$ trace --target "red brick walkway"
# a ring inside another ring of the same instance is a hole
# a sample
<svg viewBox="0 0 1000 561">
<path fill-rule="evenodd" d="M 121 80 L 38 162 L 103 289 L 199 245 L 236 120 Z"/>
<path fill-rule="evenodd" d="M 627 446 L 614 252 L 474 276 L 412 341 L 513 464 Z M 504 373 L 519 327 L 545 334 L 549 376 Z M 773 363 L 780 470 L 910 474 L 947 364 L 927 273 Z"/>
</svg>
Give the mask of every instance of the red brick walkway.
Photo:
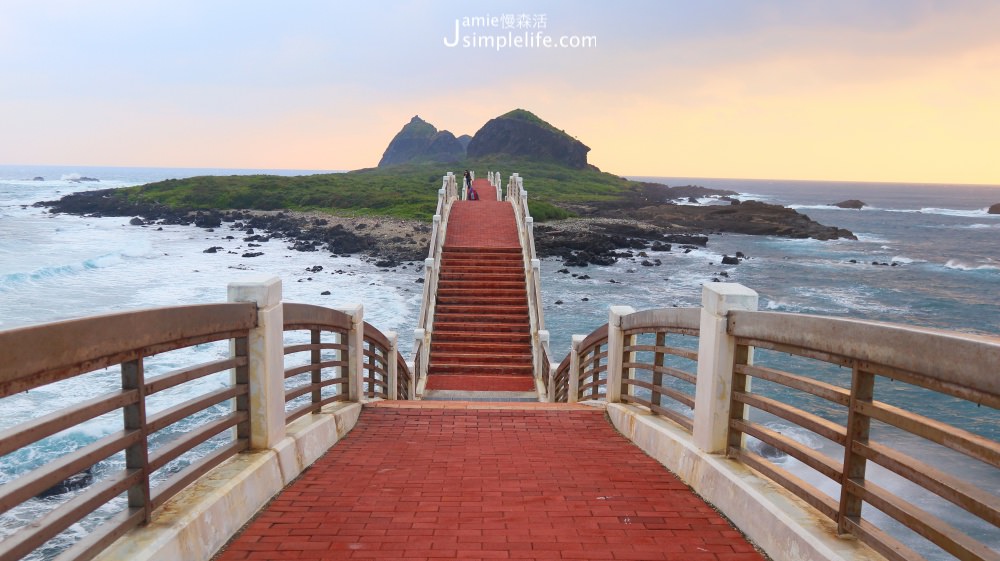
<svg viewBox="0 0 1000 561">
<path fill-rule="evenodd" d="M 727 522 L 660 465 L 614 431 L 600 410 L 558 404 L 481 404 L 381 402 L 376 406 L 366 406 L 354 430 L 281 493 L 218 558 L 222 561 L 242 560 L 429 559 L 618 559 L 698 561 L 760 561 L 764 559 Z"/>
</svg>

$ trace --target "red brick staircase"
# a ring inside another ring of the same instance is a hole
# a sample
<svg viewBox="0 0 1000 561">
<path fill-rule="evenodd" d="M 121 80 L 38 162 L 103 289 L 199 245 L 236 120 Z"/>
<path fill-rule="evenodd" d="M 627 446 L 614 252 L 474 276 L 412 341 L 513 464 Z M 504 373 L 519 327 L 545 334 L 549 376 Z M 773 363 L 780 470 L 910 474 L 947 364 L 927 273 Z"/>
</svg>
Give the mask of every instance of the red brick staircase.
<svg viewBox="0 0 1000 561">
<path fill-rule="evenodd" d="M 510 203 L 486 200 L 456 202 L 449 220 L 448 233 L 442 256 L 428 367 L 427 390 L 460 390 L 470 392 L 535 392 L 533 373 L 531 336 L 523 260 Z M 476 188 L 482 194 L 492 188 L 477 181 Z"/>
</svg>

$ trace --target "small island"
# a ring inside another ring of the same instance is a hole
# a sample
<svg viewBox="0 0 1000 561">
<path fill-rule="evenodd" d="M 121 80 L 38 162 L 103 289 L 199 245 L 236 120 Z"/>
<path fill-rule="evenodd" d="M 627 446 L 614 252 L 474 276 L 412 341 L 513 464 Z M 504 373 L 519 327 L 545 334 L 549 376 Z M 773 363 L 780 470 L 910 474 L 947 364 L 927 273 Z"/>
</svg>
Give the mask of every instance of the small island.
<svg viewBox="0 0 1000 561">
<path fill-rule="evenodd" d="M 723 232 L 825 240 L 856 237 L 848 230 L 816 223 L 806 215 L 781 205 L 733 199 L 738 193 L 693 185 L 675 186 L 630 180 L 601 170 L 587 162 L 588 146 L 528 111 L 518 108 L 488 121 L 473 135 L 454 136 L 415 116 L 390 141 L 377 167 L 343 173 L 300 176 L 206 176 L 166 180 L 136 187 L 87 191 L 36 204 L 64 213 L 132 217 L 132 225 L 187 224 L 214 229 L 225 223 L 246 235 L 289 240 L 291 249 L 346 254 L 364 252 L 385 263 L 423 259 L 427 255 L 429 223 L 435 209 L 437 190 L 445 171 L 475 170 L 482 177 L 489 169 L 507 175 L 517 171 L 525 180 L 531 214 L 536 223 L 538 255 L 557 256 L 575 264 L 614 262 L 622 248 L 670 247 L 670 243 L 706 245 L 707 234 Z"/>
</svg>

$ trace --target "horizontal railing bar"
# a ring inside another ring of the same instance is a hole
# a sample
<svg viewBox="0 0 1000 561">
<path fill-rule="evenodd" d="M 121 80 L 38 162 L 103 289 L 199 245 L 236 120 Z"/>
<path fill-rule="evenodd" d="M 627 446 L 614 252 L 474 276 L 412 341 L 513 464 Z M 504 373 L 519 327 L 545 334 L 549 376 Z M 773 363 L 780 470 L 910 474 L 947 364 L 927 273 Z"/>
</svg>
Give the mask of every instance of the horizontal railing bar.
<svg viewBox="0 0 1000 561">
<path fill-rule="evenodd" d="M 581 354 L 580 364 L 580 368 L 585 371 L 594 369 L 595 368 L 606 368 L 607 364 L 598 364 L 609 356 L 607 352 L 603 352 L 603 353 L 587 356 Z"/>
<path fill-rule="evenodd" d="M 855 453 L 888 469 L 996 526 L 1000 526 L 1000 498 L 975 486 L 899 451 L 874 442 L 864 443 L 854 442 L 852 448 Z"/>
<path fill-rule="evenodd" d="M 662 330 L 688 329 L 697 330 L 700 326 L 701 307 L 675 308 L 666 308 L 652 309 L 639 311 L 623 316 L 621 320 L 621 327 L 625 330 L 634 330 L 639 329 L 647 331 Z"/>
<path fill-rule="evenodd" d="M 364 369 L 366 373 L 365 376 L 374 376 L 387 377 L 388 372 L 387 368 L 373 364 L 369 363 L 366 364 Z"/>
<path fill-rule="evenodd" d="M 86 372 L 145 356 L 207 342 L 243 336 L 256 325 L 256 306 L 252 303 L 224 303 L 159 308 L 96 316 L 12 329 L 0 333 L 0 345 L 5 349 L 4 368 L 0 373 L 0 396 L 7 396 Z M 68 342 L 56 345 L 53 341 Z"/>
<path fill-rule="evenodd" d="M 950 387 L 961 387 L 1000 399 L 1000 379 L 996 375 L 996 365 L 1000 363 L 1000 338 L 911 326 L 845 318 L 816 316 L 805 314 L 733 310 L 728 316 L 727 329 L 732 336 L 770 340 L 778 343 L 857 359 L 861 363 L 884 366 L 907 372 L 918 372 L 932 382 L 928 389 L 945 391 Z"/>
<path fill-rule="evenodd" d="M 850 534 L 854 535 L 861 541 L 883 556 L 889 561 L 927 561 L 926 558 L 866 520 L 861 519 L 860 523 L 848 518 L 845 523 Z"/>
<path fill-rule="evenodd" d="M 677 368 L 668 366 L 661 366 L 653 364 L 632 362 L 624 362 L 622 367 L 626 369 L 631 368 L 644 370 L 652 372 L 657 372 L 668 375 L 672 377 L 694 385 L 696 384 L 696 376 Z"/>
<path fill-rule="evenodd" d="M 285 331 L 316 328 L 323 330 L 339 329 L 345 332 L 351 329 L 352 321 L 352 316 L 341 311 L 316 305 L 284 302 L 282 312 Z M 309 327 L 297 327 L 304 324 Z"/>
<path fill-rule="evenodd" d="M 649 407 L 652 412 L 666 417 L 685 428 L 689 432 L 693 432 L 693 419 L 679 412 L 662 406 L 658 406 L 654 404 L 650 404 Z"/>
<path fill-rule="evenodd" d="M 588 348 L 597 345 L 603 345 L 607 344 L 608 332 L 608 325 L 605 323 L 586 336 L 578 346 L 578 348 L 581 354 Z"/>
<path fill-rule="evenodd" d="M 696 362 L 698 357 L 698 350 L 686 349 L 678 347 L 650 345 L 624 345 L 624 352 L 655 352 L 662 353 L 682 358 Z"/>
<path fill-rule="evenodd" d="M 244 357 L 233 357 L 204 363 L 176 370 L 158 376 L 147 378 L 145 386 L 145 392 L 147 396 L 190 381 L 215 373 L 230 369 L 248 365 L 248 358 Z"/>
<path fill-rule="evenodd" d="M 682 426 L 690 432 L 693 428 L 693 421 L 689 418 L 676 411 L 652 404 L 650 401 L 639 398 L 636 396 L 623 393 L 620 400 L 625 403 L 632 403 L 646 407 L 652 412 L 665 417 Z"/>
<path fill-rule="evenodd" d="M 374 386 L 383 390 L 388 390 L 388 384 L 386 380 L 379 378 L 365 378 L 364 380 L 369 383 L 370 387 Z"/>
<path fill-rule="evenodd" d="M 583 385 L 579 386 L 579 391 L 581 394 L 585 392 L 585 390 L 606 385 L 607 379 L 601 379 L 595 382 L 593 381 Z"/>
<path fill-rule="evenodd" d="M 341 367 L 348 367 L 348 360 L 334 360 L 315 363 L 310 363 L 302 365 L 285 370 L 284 376 L 286 379 L 303 373 L 330 368 Z"/>
<path fill-rule="evenodd" d="M 851 357 L 842 355 L 776 342 L 770 340 L 744 337 L 735 337 L 735 345 L 748 346 L 802 357 L 832 364 L 843 367 L 850 367 L 854 361 Z"/>
<path fill-rule="evenodd" d="M 735 447 L 729 447 L 728 456 L 741 462 L 766 476 L 804 501 L 832 520 L 836 520 L 838 516 L 838 508 L 837 501 L 826 495 L 822 491 L 786 470 L 776 467 L 764 458 L 748 450 Z"/>
<path fill-rule="evenodd" d="M 299 386 L 292 388 L 286 389 L 285 394 L 285 401 L 287 402 L 316 390 L 320 390 L 329 386 L 346 384 L 348 381 L 348 377 L 338 377 L 340 378 L 324 379 L 317 383 L 312 383 Z"/>
<path fill-rule="evenodd" d="M 55 557 L 52 561 L 90 561 L 119 538 L 135 527 L 140 525 L 144 519 L 146 509 L 140 508 L 126 508 L 107 519 L 78 541 Z"/>
<path fill-rule="evenodd" d="M 349 332 L 349 328 L 341 327 L 335 327 L 321 323 L 290 323 L 286 320 L 283 326 L 283 332 L 296 331 L 320 331 L 324 333 L 334 333 L 342 335 L 347 335 Z"/>
<path fill-rule="evenodd" d="M 286 346 L 284 349 L 284 354 L 286 355 L 315 350 L 347 350 L 348 348 L 347 344 L 337 343 L 318 343 L 316 344 L 303 344 Z"/>
<path fill-rule="evenodd" d="M 846 484 L 850 493 L 861 498 L 876 508 L 918 534 L 960 559 L 971 559 L 987 561 L 1000 561 L 1000 553 L 963 533 L 941 519 L 884 489 L 870 481 L 849 480 Z"/>
<path fill-rule="evenodd" d="M 823 475 L 835 481 L 839 484 L 842 478 L 843 470 L 841 463 L 773 430 L 758 424 L 733 418 L 730 422 L 731 428 L 756 438 L 770 445 L 794 458 Z"/>
<path fill-rule="evenodd" d="M 800 409 L 766 397 L 742 392 L 733 392 L 732 396 L 735 401 L 760 409 L 789 421 L 801 427 L 805 428 L 838 444 L 844 445 L 846 441 L 846 428 L 842 426 Z"/>
<path fill-rule="evenodd" d="M 232 442 L 215 450 L 204 456 L 181 471 L 173 475 L 150 490 L 152 510 L 158 508 L 184 488 L 198 479 L 223 462 L 249 447 L 249 439 L 237 439 Z"/>
<path fill-rule="evenodd" d="M 859 401 L 856 412 L 884 422 L 911 433 L 996 467 L 1000 467 L 1000 443 L 988 439 L 946 423 L 915 414 L 881 402 L 870 403 Z"/>
<path fill-rule="evenodd" d="M 363 326 L 363 341 L 370 344 L 376 344 L 384 349 L 388 349 L 392 346 L 389 341 L 382 332 L 366 321 Z"/>
<path fill-rule="evenodd" d="M 216 420 L 206 423 L 157 449 L 149 451 L 148 468 L 150 475 L 184 453 L 201 444 L 223 431 L 247 420 L 250 416 L 244 411 L 239 411 Z"/>
<path fill-rule="evenodd" d="M 694 397 L 671 388 L 663 386 L 657 386 L 653 383 L 631 378 L 623 378 L 622 383 L 626 385 L 641 387 L 658 393 L 679 402 L 692 409 L 694 408 Z"/>
<path fill-rule="evenodd" d="M 92 485 L 87 491 L 76 496 L 36 519 L 29 525 L 21 528 L 16 532 L 0 542 L 0 559 L 20 559 L 63 531 L 76 522 L 113 498 L 123 493 L 131 486 L 142 480 L 142 470 L 128 470 L 115 473 Z"/>
<path fill-rule="evenodd" d="M 653 335 L 661 333 L 668 335 L 679 335 L 693 337 L 698 337 L 700 334 L 700 328 L 663 327 L 661 326 L 650 326 L 646 327 L 639 327 L 627 329 L 623 329 L 624 336 L 639 335 Z"/>
<path fill-rule="evenodd" d="M 316 403 L 309 402 L 286 413 L 286 424 L 306 414 L 314 411 L 319 412 L 324 406 L 335 402 L 346 401 L 348 396 L 345 394 L 338 394 L 333 396 L 329 396 Z"/>
<path fill-rule="evenodd" d="M 139 397 L 138 390 L 119 390 L 80 402 L 40 417 L 23 422 L 0 432 L 0 457 L 59 432 L 129 404 L 136 403 Z"/>
<path fill-rule="evenodd" d="M 889 367 L 859 361 L 859 369 L 874 374 L 893 380 L 928 389 L 940 393 L 996 409 L 1000 409 L 1000 393 L 994 394 L 977 390 L 949 380 L 944 380 L 916 372 L 911 372 Z"/>
<path fill-rule="evenodd" d="M 813 395 L 846 407 L 850 402 L 850 390 L 817 380 L 772 368 L 750 365 L 736 364 L 734 368 L 735 373 L 751 376 L 772 382 Z"/>
<path fill-rule="evenodd" d="M 0 486 L 0 514 L 50 488 L 74 474 L 82 471 L 94 465 L 98 462 L 142 440 L 142 433 L 136 429 L 131 431 L 117 431 L 83 447 L 59 457 L 41 467 L 26 473 Z"/>
<path fill-rule="evenodd" d="M 147 414 L 147 434 L 152 434 L 186 417 L 229 399 L 248 393 L 248 388 L 244 385 L 221 388 L 163 410 L 154 414 Z"/>
</svg>

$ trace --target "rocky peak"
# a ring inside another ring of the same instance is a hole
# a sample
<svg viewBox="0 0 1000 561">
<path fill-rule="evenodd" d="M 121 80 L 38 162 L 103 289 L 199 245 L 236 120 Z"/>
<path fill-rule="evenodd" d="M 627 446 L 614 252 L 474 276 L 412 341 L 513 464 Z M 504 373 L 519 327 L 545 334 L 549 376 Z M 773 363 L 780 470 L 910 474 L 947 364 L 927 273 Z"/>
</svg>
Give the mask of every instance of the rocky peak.
<svg viewBox="0 0 1000 561">
<path fill-rule="evenodd" d="M 488 122 L 479 130 L 468 144 L 467 155 L 471 158 L 499 155 L 551 162 L 577 169 L 587 168 L 587 153 L 591 149 L 582 143 L 528 111 L 521 109 L 515 109 Z"/>
<path fill-rule="evenodd" d="M 394 137 L 386 149 L 378 165 L 380 167 L 412 162 L 438 162 L 449 163 L 459 161 L 465 157 L 465 149 L 452 133 L 445 131 L 438 131 L 435 127 L 418 116 L 414 116 Z"/>
</svg>

